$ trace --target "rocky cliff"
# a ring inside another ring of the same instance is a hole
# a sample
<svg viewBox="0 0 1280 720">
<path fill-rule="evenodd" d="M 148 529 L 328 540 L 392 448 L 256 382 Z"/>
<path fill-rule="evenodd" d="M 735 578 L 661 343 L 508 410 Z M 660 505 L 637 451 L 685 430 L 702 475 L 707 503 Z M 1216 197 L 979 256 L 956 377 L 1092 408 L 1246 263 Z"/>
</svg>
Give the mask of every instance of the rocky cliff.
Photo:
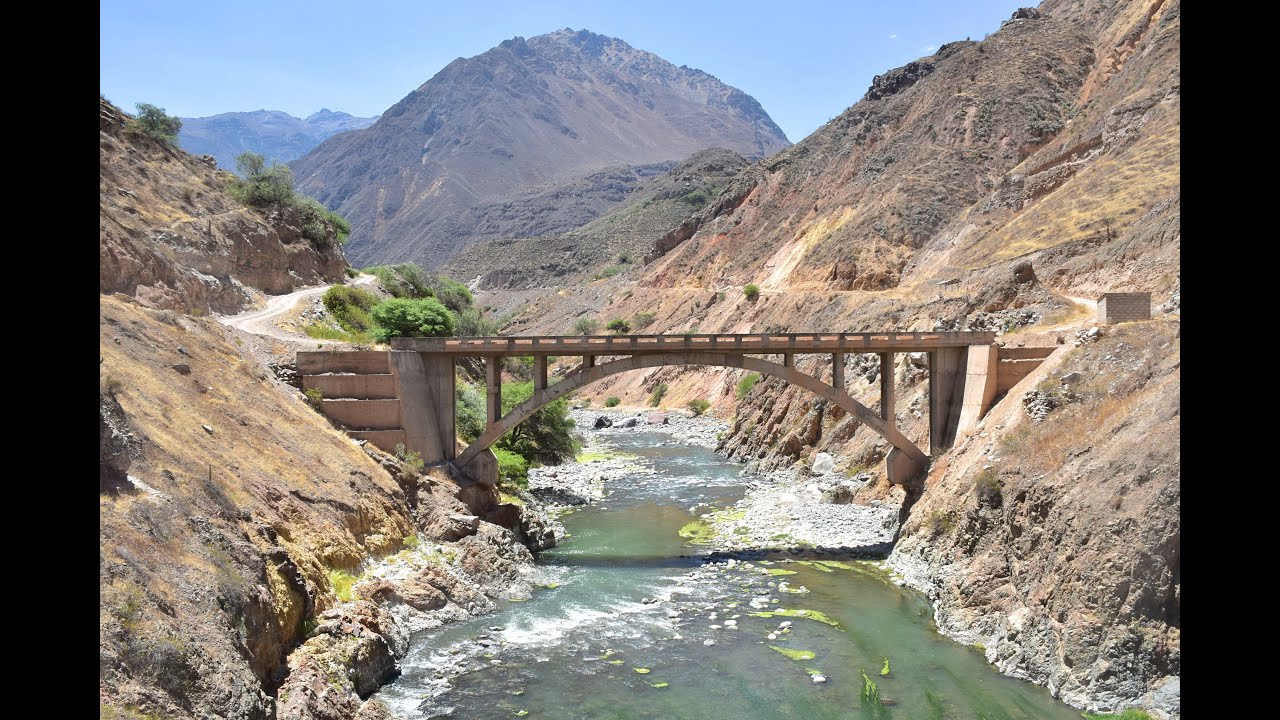
<svg viewBox="0 0 1280 720">
<path fill-rule="evenodd" d="M 229 112 L 201 118 L 183 118 L 179 141 L 182 148 L 195 155 L 212 155 L 221 169 L 235 172 L 235 157 L 244 152 L 253 152 L 262 155 L 270 162 L 286 163 L 301 157 L 321 142 L 337 133 L 366 128 L 378 118 L 356 117 L 344 112 L 323 109 L 304 118 L 298 118 L 281 111 L 261 110 L 249 112 Z"/>
<path fill-rule="evenodd" d="M 493 598 L 522 593 L 518 570 L 529 554 L 509 532 L 476 517 L 496 507 L 493 491 L 459 484 L 443 474 L 421 475 L 388 456 L 360 446 L 311 409 L 297 390 L 278 381 L 241 348 L 241 339 L 212 320 L 143 307 L 130 299 L 103 295 L 100 304 L 100 688 L 103 718 L 380 718 L 380 707 L 362 700 L 396 671 L 408 632 L 415 627 L 493 609 Z M 351 583 L 387 555 L 396 562 L 398 581 Z"/>
<path fill-rule="evenodd" d="M 216 169 L 212 158 L 198 158 L 160 142 L 132 128 L 128 116 L 105 100 L 100 100 L 100 292 L 124 292 L 151 306 L 185 311 L 236 313 L 252 299 L 253 289 L 276 295 L 301 286 L 338 281 L 347 263 L 332 233 L 316 243 L 303 237 L 304 218 L 292 209 L 264 211 L 249 208 L 227 193 L 233 175 Z"/>
<path fill-rule="evenodd" d="M 571 181 L 611 167 L 677 161 L 705 148 L 722 146 L 752 157 L 768 156 L 789 143 L 755 99 L 701 71 L 672 64 L 614 38 L 568 29 L 527 39 L 516 37 L 476 57 L 456 60 L 388 110 L 369 128 L 333 137 L 293 164 L 302 189 L 345 216 L 354 224 L 349 253 L 358 264 L 410 261 L 436 266 L 488 232 L 468 221 L 469 209 L 532 191 L 545 184 Z M 565 232 L 574 226 L 525 226 L 512 220 L 499 238 Z"/>
</svg>

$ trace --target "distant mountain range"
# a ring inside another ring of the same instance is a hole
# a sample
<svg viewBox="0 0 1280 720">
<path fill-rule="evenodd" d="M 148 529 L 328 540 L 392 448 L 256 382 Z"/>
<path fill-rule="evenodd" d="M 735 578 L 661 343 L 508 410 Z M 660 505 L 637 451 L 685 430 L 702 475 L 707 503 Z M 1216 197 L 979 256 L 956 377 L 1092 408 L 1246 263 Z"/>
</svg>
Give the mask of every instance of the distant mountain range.
<svg viewBox="0 0 1280 720">
<path fill-rule="evenodd" d="M 230 112 L 202 118 L 184 118 L 179 140 L 181 147 L 194 155 L 208 154 L 216 157 L 219 167 L 235 172 L 235 157 L 246 150 L 258 153 L 272 161 L 286 163 L 301 157 L 321 142 L 338 133 L 369 127 L 377 118 L 356 117 L 344 112 L 323 109 L 305 118 L 298 118 L 281 111 L 263 110 L 248 112 Z"/>
<path fill-rule="evenodd" d="M 436 267 L 476 241 L 563 233 L 592 220 L 611 205 L 596 203 L 588 213 L 563 213 L 563 189 L 605 169 L 680 161 L 705 148 L 723 147 L 753 159 L 769 155 L 790 145 L 784 134 L 754 98 L 700 70 L 676 65 L 617 39 L 584 31 L 563 30 L 527 39 L 515 37 L 476 57 L 457 59 L 388 110 L 370 128 L 330 138 L 292 164 L 301 189 L 347 217 L 354 226 L 346 253 L 355 265 L 408 261 Z M 546 197 L 545 207 L 521 201 L 508 218 L 501 208 L 513 198 Z"/>
</svg>

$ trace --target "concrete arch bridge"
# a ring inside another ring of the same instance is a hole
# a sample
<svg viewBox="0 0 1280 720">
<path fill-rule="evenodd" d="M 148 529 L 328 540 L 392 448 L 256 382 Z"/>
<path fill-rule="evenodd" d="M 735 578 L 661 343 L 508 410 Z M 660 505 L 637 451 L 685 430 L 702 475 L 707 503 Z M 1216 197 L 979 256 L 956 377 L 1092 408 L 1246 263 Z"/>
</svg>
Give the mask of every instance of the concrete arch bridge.
<svg viewBox="0 0 1280 720">
<path fill-rule="evenodd" d="M 498 439 L 544 405 L 603 378 L 638 369 L 683 365 L 739 368 L 786 380 L 838 405 L 893 445 L 885 461 L 891 482 L 911 483 L 927 469 L 931 454 L 951 446 L 958 434 L 970 430 L 988 409 L 993 399 L 1035 368 L 1055 348 L 1001 348 L 991 332 L 862 332 L 852 333 L 717 334 L 596 336 L 515 336 L 459 338 L 396 338 L 390 351 L 298 352 L 297 363 L 304 389 L 317 388 L 323 393 L 322 410 L 356 436 L 389 450 L 399 443 L 421 454 L 427 464 L 452 463 L 480 482 L 496 482 L 496 462 L 489 448 Z M 893 359 L 901 352 L 928 352 L 930 417 L 929 448 L 919 448 L 897 429 L 894 417 Z M 487 395 L 487 428 L 473 443 L 459 451 L 455 430 L 455 365 L 458 358 L 485 358 Z M 846 392 L 845 354 L 876 353 L 881 359 L 881 391 L 878 411 L 868 408 Z M 527 401 L 502 416 L 502 358 L 534 357 L 534 392 Z M 798 371 L 794 357 L 804 354 L 831 355 L 831 381 Z M 548 358 L 565 356 L 582 357 L 578 367 L 554 383 L 548 383 Z M 761 356 L 781 357 L 779 363 Z"/>
</svg>

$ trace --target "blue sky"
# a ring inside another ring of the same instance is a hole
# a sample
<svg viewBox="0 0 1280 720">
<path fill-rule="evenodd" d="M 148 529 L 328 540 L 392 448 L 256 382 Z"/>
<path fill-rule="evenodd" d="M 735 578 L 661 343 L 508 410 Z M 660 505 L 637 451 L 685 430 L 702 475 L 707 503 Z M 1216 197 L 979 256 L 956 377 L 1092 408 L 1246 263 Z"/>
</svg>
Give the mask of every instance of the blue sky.
<svg viewBox="0 0 1280 720">
<path fill-rule="evenodd" d="M 303 117 L 323 107 L 365 116 L 379 114 L 456 58 L 476 55 L 515 35 L 530 37 L 566 27 L 614 36 L 675 63 L 699 68 L 754 96 L 795 143 L 860 99 L 874 75 L 932 52 L 939 44 L 968 37 L 978 41 L 1030 0 L 914 0 L 901 2 L 790 0 L 636 0 L 448 0 L 347 0 L 209 0 L 102 0 L 100 4 L 100 91 L 129 112 L 137 101 L 151 102 L 181 116 L 196 117 L 231 111 L 274 109 Z"/>
</svg>

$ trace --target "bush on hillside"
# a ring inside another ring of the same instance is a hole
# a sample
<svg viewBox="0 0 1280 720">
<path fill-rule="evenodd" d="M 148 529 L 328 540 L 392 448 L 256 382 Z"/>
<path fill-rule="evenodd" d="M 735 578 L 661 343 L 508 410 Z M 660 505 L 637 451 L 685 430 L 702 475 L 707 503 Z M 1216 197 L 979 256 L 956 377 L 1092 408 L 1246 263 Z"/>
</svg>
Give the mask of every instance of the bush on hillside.
<svg viewBox="0 0 1280 720">
<path fill-rule="evenodd" d="M 373 306 L 370 313 L 375 324 L 374 337 L 378 342 L 386 342 L 393 337 L 431 337 L 452 336 L 456 328 L 455 317 L 436 298 L 422 298 L 416 299 L 392 298 Z"/>
<path fill-rule="evenodd" d="M 694 414 L 695 416 L 699 416 L 705 413 L 710 408 L 710 402 L 701 398 L 696 398 L 688 401 L 687 406 Z"/>
<path fill-rule="evenodd" d="M 760 373 L 750 373 L 742 378 L 738 383 L 736 387 L 735 396 L 738 401 L 743 401 L 761 378 Z"/>
<path fill-rule="evenodd" d="M 617 396 L 609 396 L 604 402 L 605 407 L 615 407 L 619 405 L 621 401 Z"/>
<path fill-rule="evenodd" d="M 461 337 L 493 336 L 498 334 L 498 322 L 485 316 L 479 308 L 470 307 L 457 314 L 457 323 L 456 334 Z"/>
<path fill-rule="evenodd" d="M 656 317 L 654 313 L 650 312 L 639 312 L 634 315 L 631 322 L 633 327 L 637 330 L 642 329 L 652 324 Z"/>
<path fill-rule="evenodd" d="M 668 390 L 668 385 L 665 383 L 660 383 L 651 394 L 648 400 L 648 404 L 652 407 L 658 407 L 662 400 Z"/>
<path fill-rule="evenodd" d="M 135 105 L 137 114 L 134 120 L 136 126 L 149 136 L 171 146 L 177 146 L 178 134 L 182 125 L 181 119 L 176 116 L 167 115 L 164 109 L 145 102 L 140 102 Z"/>
<path fill-rule="evenodd" d="M 496 456 L 498 467 L 498 479 L 501 484 L 514 486 L 523 489 L 528 487 L 528 461 L 518 453 L 499 447 L 491 448 Z"/>
<path fill-rule="evenodd" d="M 574 326 L 574 333 L 581 335 L 589 335 L 595 332 L 599 324 L 597 320 L 583 317 L 575 321 Z"/>
<path fill-rule="evenodd" d="M 435 296 L 439 300 L 448 308 L 455 313 L 460 313 L 473 305 L 473 295 L 465 285 L 446 275 L 435 275 L 430 284 Z"/>
<path fill-rule="evenodd" d="M 236 165 L 243 177 L 233 182 L 230 188 L 231 194 L 247 205 L 262 208 L 273 206 L 294 209 L 300 216 L 302 234 L 317 250 L 327 248 L 331 234 L 337 245 L 346 244 L 351 228 L 349 222 L 311 197 L 295 192 L 293 172 L 284 164 L 268 164 L 262 155 L 247 151 L 237 156 Z"/>
<path fill-rule="evenodd" d="M 372 329 L 374 323 L 369 313 L 372 307 L 378 303 L 378 298 L 371 293 L 360 288 L 339 285 L 335 285 L 325 292 L 322 301 L 326 309 L 334 318 L 340 327 L 349 333 L 364 333 Z"/>
<path fill-rule="evenodd" d="M 747 299 L 752 302 L 755 302 L 759 296 L 760 292 L 759 288 L 756 284 L 752 283 L 746 285 L 743 289 L 744 294 Z"/>
<path fill-rule="evenodd" d="M 627 320 L 620 318 L 612 320 L 605 327 L 616 335 L 622 335 L 630 332 L 631 326 Z"/>
</svg>

